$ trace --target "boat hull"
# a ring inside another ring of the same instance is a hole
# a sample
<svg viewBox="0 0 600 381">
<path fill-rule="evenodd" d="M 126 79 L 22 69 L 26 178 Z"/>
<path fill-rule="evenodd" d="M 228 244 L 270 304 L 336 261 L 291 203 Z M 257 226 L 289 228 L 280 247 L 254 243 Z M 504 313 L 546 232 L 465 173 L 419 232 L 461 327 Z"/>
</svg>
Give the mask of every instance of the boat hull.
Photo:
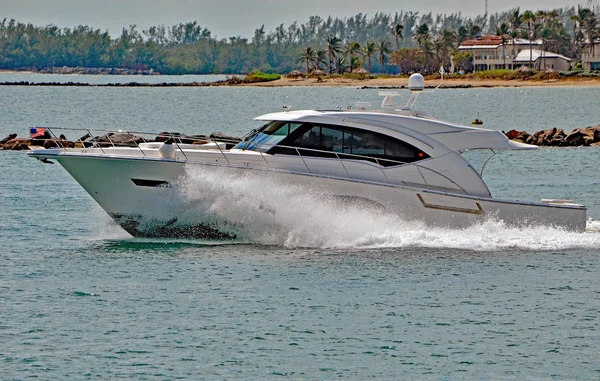
<svg viewBox="0 0 600 381">
<path fill-rule="evenodd" d="M 462 228 L 491 219 L 501 220 L 510 226 L 553 226 L 572 231 L 584 231 L 586 222 L 586 208 L 579 205 L 567 206 L 517 202 L 455 194 L 425 189 L 263 169 L 242 168 L 146 158 L 119 158 L 102 156 L 70 155 L 59 155 L 54 157 L 114 220 L 133 236 L 153 237 L 216 239 L 232 239 L 244 234 L 244 210 L 238 210 L 234 216 L 219 214 L 211 203 L 215 203 L 217 193 L 223 191 L 236 200 L 235 189 L 218 188 L 232 179 L 250 181 L 268 178 L 256 187 L 299 187 L 301 192 L 312 192 L 343 207 L 354 208 L 395 215 L 407 221 L 421 221 L 430 226 L 454 228 Z M 200 176 L 191 182 L 192 173 Z M 204 175 L 209 176 L 211 184 L 207 183 Z M 210 193 L 210 197 L 204 197 L 203 192 Z"/>
</svg>

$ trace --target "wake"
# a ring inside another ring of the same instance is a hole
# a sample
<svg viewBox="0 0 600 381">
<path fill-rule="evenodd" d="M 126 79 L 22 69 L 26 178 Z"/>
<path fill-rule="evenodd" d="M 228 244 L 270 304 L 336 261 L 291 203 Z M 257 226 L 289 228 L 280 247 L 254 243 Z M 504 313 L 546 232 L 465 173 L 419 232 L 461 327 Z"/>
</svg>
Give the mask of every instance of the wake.
<svg viewBox="0 0 600 381">
<path fill-rule="evenodd" d="M 479 224 L 462 229 L 428 228 L 424 223 L 404 220 L 373 205 L 347 202 L 327 195 L 324 191 L 295 184 L 284 183 L 276 175 L 263 172 L 245 171 L 238 175 L 228 170 L 200 168 L 189 166 L 184 177 L 177 184 L 175 197 L 185 203 L 178 213 L 181 220 L 193 220 L 203 215 L 203 221 L 237 235 L 240 240 L 269 245 L 279 245 L 290 248 L 402 248 L 407 247 L 444 248 L 483 251 L 492 251 L 510 249 L 538 250 L 587 249 L 600 247 L 600 233 L 574 233 L 550 227 L 540 227 L 519 228 L 508 226 L 501 221 L 491 219 Z M 590 228 L 600 228 L 600 222 L 591 220 L 587 222 Z"/>
</svg>

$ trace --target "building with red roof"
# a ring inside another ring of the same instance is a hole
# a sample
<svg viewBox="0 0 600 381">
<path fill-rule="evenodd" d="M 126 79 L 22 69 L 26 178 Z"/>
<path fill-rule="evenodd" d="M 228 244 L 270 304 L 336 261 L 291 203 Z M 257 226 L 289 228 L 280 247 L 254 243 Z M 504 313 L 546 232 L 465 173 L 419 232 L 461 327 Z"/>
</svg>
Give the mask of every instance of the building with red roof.
<svg viewBox="0 0 600 381">
<path fill-rule="evenodd" d="M 530 40 L 519 38 L 513 40 L 509 36 L 505 36 L 503 45 L 501 36 L 486 35 L 478 37 L 474 39 L 463 41 L 458 50 L 472 52 L 473 56 L 473 67 L 474 71 L 492 70 L 499 69 L 515 69 L 523 64 L 512 62 L 522 50 L 529 50 L 531 45 L 532 49 L 540 49 L 542 44 L 541 40 L 530 41 Z"/>
</svg>

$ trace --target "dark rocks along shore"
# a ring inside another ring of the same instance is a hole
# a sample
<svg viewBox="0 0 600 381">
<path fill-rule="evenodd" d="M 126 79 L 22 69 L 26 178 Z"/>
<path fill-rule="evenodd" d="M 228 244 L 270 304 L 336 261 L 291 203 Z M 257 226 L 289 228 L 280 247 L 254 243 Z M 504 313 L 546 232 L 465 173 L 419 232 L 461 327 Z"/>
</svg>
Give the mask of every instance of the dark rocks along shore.
<svg viewBox="0 0 600 381">
<path fill-rule="evenodd" d="M 561 147 L 600 146 L 600 125 L 583 128 L 575 129 L 567 134 L 563 129 L 555 128 L 538 131 L 532 135 L 525 131 L 510 130 L 504 134 L 511 140 L 538 146 Z"/>
<path fill-rule="evenodd" d="M 213 138 L 231 142 L 233 144 L 241 139 L 217 132 L 210 135 L 186 135 L 178 133 L 161 133 L 152 140 L 144 140 L 144 138 L 127 133 L 111 133 L 101 136 L 84 135 L 75 141 L 68 140 L 65 136 L 52 137 L 47 131 L 44 136 L 33 139 L 27 138 L 20 138 L 14 133 L 10 134 L 0 141 L 0 150 L 29 150 L 31 146 L 48 148 L 65 147 L 75 147 L 79 148 L 95 146 L 106 147 L 115 145 L 120 146 L 135 146 L 143 142 L 162 142 L 171 136 L 176 137 L 179 143 L 188 144 L 203 144 Z M 511 140 L 538 146 L 551 147 L 577 147 L 600 146 L 600 125 L 576 129 L 567 134 L 563 129 L 555 128 L 543 130 L 531 134 L 525 131 L 510 130 L 504 134 Z"/>
<path fill-rule="evenodd" d="M 136 147 L 138 144 L 146 142 L 163 142 L 170 138 L 175 138 L 177 143 L 184 144 L 204 144 L 213 139 L 228 142 L 228 146 L 232 146 L 241 140 L 240 138 L 226 135 L 219 132 L 215 132 L 208 136 L 204 135 L 189 135 L 173 132 L 167 132 L 161 133 L 153 139 L 147 139 L 128 133 L 110 133 L 100 136 L 92 136 L 87 134 L 79 138 L 75 141 L 70 141 L 63 135 L 56 137 L 51 136 L 49 132 L 46 131 L 43 136 L 35 138 L 19 138 L 16 133 L 10 134 L 0 141 L 0 150 L 30 150 L 30 147 L 38 148 L 42 147 L 47 149 L 60 147 L 69 148 L 99 147 L 122 146 Z"/>
</svg>

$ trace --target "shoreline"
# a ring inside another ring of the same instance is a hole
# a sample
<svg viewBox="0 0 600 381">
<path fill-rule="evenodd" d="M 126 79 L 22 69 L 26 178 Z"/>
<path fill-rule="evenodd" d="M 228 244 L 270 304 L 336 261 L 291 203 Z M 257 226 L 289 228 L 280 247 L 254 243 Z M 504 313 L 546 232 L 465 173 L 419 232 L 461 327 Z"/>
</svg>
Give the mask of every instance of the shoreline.
<svg viewBox="0 0 600 381">
<path fill-rule="evenodd" d="M 519 87 L 600 87 L 600 78 L 586 79 L 579 78 L 575 79 L 571 78 L 543 80 L 508 80 L 461 78 L 445 79 L 440 87 L 449 89 L 456 88 L 486 88 Z M 408 84 L 408 77 L 388 78 L 359 79 L 343 78 L 326 78 L 320 81 L 316 78 L 292 79 L 282 77 L 281 79 L 275 81 L 237 85 L 241 86 L 272 87 L 300 86 L 315 87 L 357 87 L 366 89 L 371 88 L 407 88 Z M 440 84 L 440 79 L 425 79 L 425 88 L 434 88 Z"/>
<path fill-rule="evenodd" d="M 321 81 L 313 78 L 299 79 L 301 80 L 283 78 L 275 81 L 232 84 L 226 81 L 206 82 L 163 82 L 159 83 L 137 82 L 131 82 L 99 84 L 80 82 L 30 82 L 26 81 L 12 82 L 0 82 L 0 86 L 48 86 L 63 87 L 67 86 L 78 87 L 224 87 L 335 87 L 339 88 L 346 87 L 352 87 L 362 89 L 407 89 L 408 78 L 380 78 L 370 79 L 330 78 Z M 439 88 L 446 89 L 491 88 L 574 87 L 600 87 L 600 79 L 573 79 L 541 81 L 533 80 L 511 80 L 445 79 Z M 425 80 L 425 88 L 430 89 L 438 87 L 440 79 Z"/>
<path fill-rule="evenodd" d="M 0 86 L 84 86 L 107 87 L 199 87 L 218 86 L 273 87 L 357 87 L 363 89 L 407 88 L 409 76 L 360 79 L 356 78 L 336 77 L 332 78 L 325 76 L 318 78 L 313 77 L 299 78 L 288 78 L 284 75 L 279 79 L 271 81 L 246 83 L 232 83 L 227 80 L 211 82 L 171 82 L 151 83 L 143 81 L 144 75 L 139 75 L 140 81 L 122 83 L 118 82 L 98 84 L 83 82 L 44 82 L 12 81 L 0 82 Z M 461 88 L 495 88 L 546 87 L 600 87 L 600 78 L 579 78 L 570 77 L 566 78 L 555 78 L 546 80 L 518 79 L 505 80 L 501 79 L 455 78 L 445 78 L 440 88 L 452 89 Z M 430 79 L 425 78 L 425 88 L 436 88 L 440 83 L 439 78 Z M 35 72 L 29 71 L 0 70 L 0 74 L 36 74 Z"/>
</svg>

